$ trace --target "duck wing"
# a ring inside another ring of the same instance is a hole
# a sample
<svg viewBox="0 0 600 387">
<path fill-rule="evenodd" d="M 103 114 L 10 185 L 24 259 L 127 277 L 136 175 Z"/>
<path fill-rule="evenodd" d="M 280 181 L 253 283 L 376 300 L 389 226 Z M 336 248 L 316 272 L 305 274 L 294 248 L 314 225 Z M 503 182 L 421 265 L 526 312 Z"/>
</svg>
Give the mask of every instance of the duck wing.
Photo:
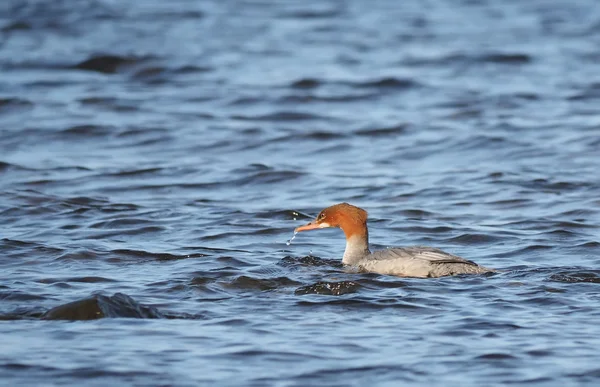
<svg viewBox="0 0 600 387">
<path fill-rule="evenodd" d="M 407 247 L 398 247 L 377 251 L 366 257 L 366 259 L 373 260 L 392 260 L 396 259 L 413 260 L 418 260 L 425 261 L 431 264 L 446 264 L 451 263 L 464 264 L 478 266 L 475 262 L 453 255 L 439 249 L 425 246 L 411 246 Z"/>
</svg>

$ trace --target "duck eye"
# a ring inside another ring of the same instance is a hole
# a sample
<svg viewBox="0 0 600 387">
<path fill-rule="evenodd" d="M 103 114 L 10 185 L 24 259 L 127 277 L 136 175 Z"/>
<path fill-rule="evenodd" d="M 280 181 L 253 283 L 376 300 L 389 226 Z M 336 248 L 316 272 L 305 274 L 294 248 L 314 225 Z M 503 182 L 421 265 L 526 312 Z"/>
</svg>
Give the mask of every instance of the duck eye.
<svg viewBox="0 0 600 387">
<path fill-rule="evenodd" d="M 319 219 L 324 219 L 325 217 L 325 213 L 321 213 L 319 216 Z"/>
</svg>

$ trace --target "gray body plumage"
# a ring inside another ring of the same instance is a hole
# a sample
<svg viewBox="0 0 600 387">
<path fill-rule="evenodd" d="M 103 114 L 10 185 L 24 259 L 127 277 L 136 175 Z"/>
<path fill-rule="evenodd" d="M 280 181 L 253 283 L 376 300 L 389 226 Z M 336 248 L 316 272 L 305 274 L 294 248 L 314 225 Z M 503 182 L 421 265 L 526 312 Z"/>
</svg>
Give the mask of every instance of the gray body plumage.
<svg viewBox="0 0 600 387">
<path fill-rule="evenodd" d="M 477 274 L 481 273 L 492 272 L 493 270 L 476 264 L 476 263 L 448 253 L 436 248 L 421 246 L 392 248 L 374 252 L 360 257 L 354 255 L 353 262 L 344 262 L 346 263 L 355 266 L 364 271 L 382 274 L 410 277 L 419 277 L 423 278 L 432 277 L 437 277 L 461 274 Z"/>
</svg>

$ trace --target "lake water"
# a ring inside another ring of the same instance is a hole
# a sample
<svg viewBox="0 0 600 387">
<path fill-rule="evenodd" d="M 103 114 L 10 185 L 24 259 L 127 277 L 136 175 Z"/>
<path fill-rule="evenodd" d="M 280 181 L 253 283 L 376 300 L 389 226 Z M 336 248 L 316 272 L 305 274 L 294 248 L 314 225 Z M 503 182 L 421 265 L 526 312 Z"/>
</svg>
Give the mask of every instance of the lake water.
<svg viewBox="0 0 600 387">
<path fill-rule="evenodd" d="M 600 384 L 600 109 L 600 8 L 595 0 L 466 1 L 315 1 L 4 0 L 0 5 L 0 375 L 1 385 L 139 385 L 362 386 L 367 385 L 480 386 L 484 385 L 593 386 Z M 288 247 L 294 229 L 328 206 L 345 200 L 368 210 L 372 248 L 421 244 L 440 248 L 502 271 L 498 274 L 415 279 L 352 272 L 340 265 L 345 242 L 340 229 L 298 234 Z"/>
</svg>

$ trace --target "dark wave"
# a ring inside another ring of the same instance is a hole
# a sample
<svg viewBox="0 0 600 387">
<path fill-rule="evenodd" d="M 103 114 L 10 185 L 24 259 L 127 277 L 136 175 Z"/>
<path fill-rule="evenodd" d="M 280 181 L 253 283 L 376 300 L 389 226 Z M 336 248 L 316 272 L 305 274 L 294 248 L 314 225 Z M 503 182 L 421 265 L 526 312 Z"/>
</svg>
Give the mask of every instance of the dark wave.
<svg viewBox="0 0 600 387">
<path fill-rule="evenodd" d="M 171 67 L 167 65 L 157 64 L 152 64 L 141 63 L 138 69 L 135 69 L 131 77 L 133 80 L 146 82 L 147 83 L 156 85 L 161 84 L 167 84 L 172 81 L 175 80 L 178 75 L 185 75 L 205 73 L 215 70 L 213 67 L 207 66 L 200 66 L 188 65 Z M 210 99 L 210 97 L 203 97 L 202 99 L 206 100 Z"/>
<path fill-rule="evenodd" d="M 118 281 L 109 278 L 92 276 L 85 277 L 81 277 L 59 278 L 42 278 L 36 282 L 47 284 L 53 284 L 62 282 L 66 283 L 70 282 L 81 283 L 95 283 L 114 282 Z"/>
<path fill-rule="evenodd" d="M 320 80 L 313 78 L 305 78 L 294 81 L 290 85 L 290 87 L 300 89 L 313 89 L 318 87 L 322 85 L 322 83 Z"/>
<path fill-rule="evenodd" d="M 19 110 L 25 108 L 30 108 L 34 106 L 33 102 L 29 100 L 20 98 L 14 98 L 16 97 L 10 98 L 0 98 L 0 113 L 5 113 L 11 111 Z"/>
<path fill-rule="evenodd" d="M 374 137 L 381 136 L 394 136 L 399 135 L 405 132 L 409 125 L 407 124 L 399 124 L 392 126 L 386 127 L 372 128 L 357 130 L 353 133 L 360 136 Z"/>
<path fill-rule="evenodd" d="M 4 25 L 0 30 L 1 31 L 6 33 L 16 31 L 25 31 L 33 29 L 33 25 L 29 23 L 24 21 L 13 21 L 15 22 L 10 22 Z"/>
<path fill-rule="evenodd" d="M 481 64 L 516 65 L 523 65 L 532 63 L 534 60 L 533 56 L 525 53 L 495 52 L 478 54 L 453 53 L 430 58 L 414 57 L 405 59 L 402 63 L 412 66 L 476 66 Z"/>
<path fill-rule="evenodd" d="M 155 308 L 141 304 L 125 294 L 117 293 L 112 296 L 96 295 L 91 297 L 55 307 L 47 311 L 41 318 L 45 320 L 91 320 L 103 318 L 164 318 L 164 315 Z"/>
<path fill-rule="evenodd" d="M 342 266 L 339 260 L 334 260 L 324 259 L 317 257 L 309 255 L 310 256 L 299 257 L 287 256 L 282 259 L 279 263 L 280 265 L 287 266 L 336 266 L 340 267 Z"/>
<path fill-rule="evenodd" d="M 600 271 L 596 270 L 582 271 L 566 271 L 560 272 L 550 275 L 549 281 L 565 283 L 585 283 L 600 284 Z"/>
<path fill-rule="evenodd" d="M 111 254 L 122 259 L 124 258 L 143 259 L 151 259 L 161 261 L 182 260 L 180 259 L 199 258 L 207 256 L 201 253 L 183 254 L 180 255 L 168 253 L 160 253 L 141 250 L 125 249 L 116 249 L 110 251 Z"/>
<path fill-rule="evenodd" d="M 594 82 L 584 86 L 582 91 L 578 92 L 567 97 L 568 100 L 573 101 L 585 101 L 592 100 L 592 101 L 600 99 L 600 82 Z"/>
<path fill-rule="evenodd" d="M 24 170 L 31 170 L 30 168 L 26 168 L 17 164 L 0 161 L 0 172 L 3 172 L 11 170 L 17 170 L 15 171 Z"/>
<path fill-rule="evenodd" d="M 26 241 L 6 238 L 2 238 L 0 241 L 0 250 L 10 253 L 21 252 L 32 252 L 44 256 L 59 254 L 65 251 L 60 247 L 53 246 L 35 241 Z"/>
<path fill-rule="evenodd" d="M 103 108 L 109 110 L 117 112 L 133 112 L 139 110 L 139 107 L 132 101 L 128 101 L 117 98 L 90 97 L 79 100 L 84 105 L 91 106 L 99 108 Z"/>
<path fill-rule="evenodd" d="M 129 66 L 143 62 L 145 58 L 140 58 L 128 56 L 110 55 L 98 55 L 89 57 L 89 58 L 78 63 L 73 66 L 74 69 L 98 72 L 108 74 L 113 74 L 127 66 Z"/>
<path fill-rule="evenodd" d="M 10 290 L 6 291 L 4 290 L 0 290 L 0 300 L 5 302 L 12 301 L 27 302 L 45 300 L 46 297 L 34 294 L 18 291 L 20 290 Z"/>
<path fill-rule="evenodd" d="M 351 86 L 361 88 L 367 88 L 390 89 L 399 89 L 401 90 L 418 87 L 420 84 L 414 80 L 408 79 L 404 79 L 393 77 L 388 77 L 384 78 L 377 79 L 360 82 L 347 82 Z"/>
<path fill-rule="evenodd" d="M 335 18 L 341 14 L 341 9 L 331 8 L 333 9 L 324 9 L 320 10 L 316 9 L 311 9 L 297 10 L 284 13 L 280 16 L 286 18 L 303 19 L 322 19 Z"/>
<path fill-rule="evenodd" d="M 426 210 L 420 209 L 404 209 L 400 211 L 399 210 L 399 215 L 404 216 L 408 218 L 417 219 L 431 218 L 431 217 L 435 216 L 435 213 Z"/>
<path fill-rule="evenodd" d="M 262 115 L 249 116 L 243 115 L 235 115 L 231 116 L 231 119 L 246 121 L 271 121 L 276 122 L 295 121 L 299 121 L 320 120 L 328 118 L 314 114 L 302 112 L 288 111 L 282 111 L 274 113 Z"/>
<path fill-rule="evenodd" d="M 374 99 L 379 97 L 381 95 L 376 92 L 371 92 L 349 93 L 345 92 L 338 95 L 315 95 L 309 94 L 295 95 L 288 95 L 281 97 L 278 101 L 282 103 L 306 104 L 310 103 L 314 104 L 318 104 L 323 102 L 328 103 L 345 102 L 349 102 Z M 255 103 L 260 101 L 256 100 Z"/>
<path fill-rule="evenodd" d="M 122 218 L 104 221 L 98 222 L 87 226 L 91 228 L 102 229 L 109 229 L 122 228 L 140 225 L 147 225 L 155 223 L 151 220 L 147 219 L 126 217 L 127 218 Z"/>
<path fill-rule="evenodd" d="M 478 58 L 479 61 L 484 62 L 503 64 L 526 64 L 531 63 L 533 59 L 530 55 L 519 53 L 489 53 L 491 54 L 484 55 Z"/>
<path fill-rule="evenodd" d="M 323 299 L 314 301 L 302 300 L 297 302 L 298 306 L 310 308 L 327 306 L 332 307 L 336 307 L 341 309 L 348 308 L 360 308 L 365 311 L 374 311 L 389 309 L 397 309 L 409 311 L 427 312 L 428 313 L 432 311 L 432 308 L 428 307 L 427 305 L 404 301 L 400 299 L 387 300 L 383 299 L 375 300 L 364 298 L 351 298 L 337 297 L 332 299 L 331 297 L 324 297 Z"/>
<path fill-rule="evenodd" d="M 298 285 L 299 283 L 287 277 L 267 278 L 259 278 L 243 275 L 234 279 L 225 285 L 229 289 L 245 291 L 250 291 L 254 290 L 261 291 L 267 291 Z"/>
<path fill-rule="evenodd" d="M 308 285 L 303 286 L 296 289 L 294 293 L 297 295 L 316 294 L 327 295 L 331 295 L 338 296 L 351 293 L 355 293 L 361 288 L 361 284 L 351 281 L 343 281 L 341 282 L 318 282 L 314 284 Z"/>
<path fill-rule="evenodd" d="M 485 234 L 480 234 L 466 233 L 446 240 L 450 242 L 468 245 L 479 244 L 489 244 L 502 241 L 504 240 L 504 238 L 496 236 Z"/>
<path fill-rule="evenodd" d="M 66 135 L 83 136 L 105 136 L 112 133 L 114 130 L 114 128 L 109 126 L 91 125 L 77 125 L 68 128 L 61 131 L 61 133 Z"/>
</svg>

